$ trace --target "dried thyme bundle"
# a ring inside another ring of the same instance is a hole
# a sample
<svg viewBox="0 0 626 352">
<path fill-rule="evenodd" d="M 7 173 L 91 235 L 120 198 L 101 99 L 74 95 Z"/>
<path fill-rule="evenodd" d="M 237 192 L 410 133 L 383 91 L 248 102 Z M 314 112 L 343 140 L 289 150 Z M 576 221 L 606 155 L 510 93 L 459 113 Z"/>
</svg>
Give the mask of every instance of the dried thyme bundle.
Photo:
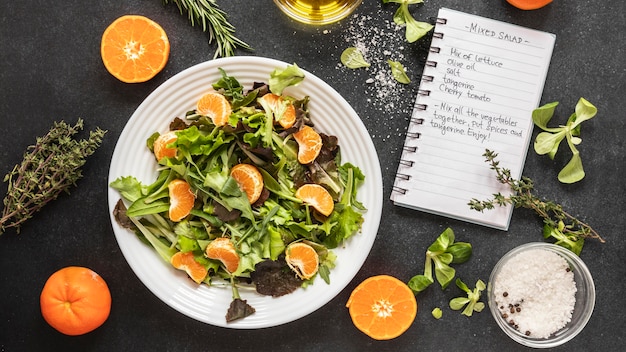
<svg viewBox="0 0 626 352">
<path fill-rule="evenodd" d="M 69 193 L 69 188 L 77 182 L 82 176 L 81 168 L 85 163 L 87 157 L 94 153 L 101 143 L 102 139 L 106 132 L 98 128 L 94 131 L 90 131 L 89 138 L 78 140 L 71 138 L 78 132 L 83 129 L 83 120 L 79 118 L 75 126 L 71 126 L 62 121 L 56 123 L 45 136 L 37 138 L 35 144 L 28 147 L 25 152 L 21 163 L 17 165 L 4 178 L 4 182 L 9 183 L 7 193 L 3 201 L 4 207 L 0 221 L 0 235 L 8 228 L 14 227 L 19 232 L 21 224 L 32 216 L 50 201 L 56 199 L 60 193 L 64 191 Z"/>
</svg>

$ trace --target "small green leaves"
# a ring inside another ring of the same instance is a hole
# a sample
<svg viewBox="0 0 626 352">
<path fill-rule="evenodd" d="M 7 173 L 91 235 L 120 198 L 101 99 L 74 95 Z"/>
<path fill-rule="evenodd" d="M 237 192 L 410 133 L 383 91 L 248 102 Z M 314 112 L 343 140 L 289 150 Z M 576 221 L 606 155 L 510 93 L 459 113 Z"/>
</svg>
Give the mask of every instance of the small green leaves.
<svg viewBox="0 0 626 352">
<path fill-rule="evenodd" d="M 450 266 L 451 263 L 459 264 L 467 261 L 470 257 L 473 249 L 469 243 L 459 242 L 455 243 L 455 238 L 453 230 L 447 227 L 440 235 L 433 244 L 428 247 L 426 254 L 425 266 L 423 275 L 417 275 L 410 279 L 408 285 L 416 294 L 424 290 L 434 282 L 433 275 L 433 266 L 434 268 L 435 278 L 444 290 L 454 278 L 456 273 L 455 269 Z"/>
<path fill-rule="evenodd" d="M 275 69 L 270 75 L 269 81 L 269 85 L 271 92 L 277 95 L 281 95 L 283 90 L 289 86 L 294 86 L 298 84 L 304 80 L 305 76 L 302 70 L 294 63 L 293 65 L 289 65 L 284 69 Z"/>
<path fill-rule="evenodd" d="M 404 67 L 400 62 L 390 60 L 386 60 L 389 65 L 393 76 L 395 80 L 399 82 L 399 83 L 408 84 L 410 83 L 410 78 L 407 76 L 406 71 Z"/>
<path fill-rule="evenodd" d="M 458 278 L 456 280 L 456 285 L 462 290 L 467 293 L 467 297 L 459 297 L 455 298 L 450 301 L 450 308 L 453 310 L 459 310 L 466 308 L 462 311 L 462 315 L 471 316 L 474 311 L 481 312 L 485 308 L 485 304 L 483 302 L 479 302 L 481 294 L 481 292 L 485 290 L 486 286 L 482 280 L 477 280 L 474 290 L 470 290 L 467 285 Z"/>
<path fill-rule="evenodd" d="M 409 11 L 409 5 L 414 4 L 423 3 L 423 0 L 382 0 L 383 4 L 390 3 L 396 3 L 400 4 L 393 17 L 394 23 L 400 26 L 406 26 L 405 36 L 406 40 L 410 43 L 417 41 L 430 31 L 434 26 L 428 23 L 416 21 Z"/>
<path fill-rule="evenodd" d="M 437 307 L 433 309 L 431 313 L 434 318 L 436 319 L 440 319 L 442 316 L 442 310 L 438 307 Z"/>
<path fill-rule="evenodd" d="M 370 63 L 369 63 L 364 59 L 363 54 L 360 50 L 354 47 L 350 47 L 345 49 L 342 53 L 340 58 L 343 65 L 349 68 L 353 69 L 370 67 Z"/>
<path fill-rule="evenodd" d="M 583 179 L 585 175 L 580 154 L 575 146 L 581 143 L 580 133 L 581 123 L 594 117 L 597 112 L 597 108 L 583 98 L 580 98 L 575 108 L 575 113 L 568 118 L 566 125 L 553 128 L 548 127 L 548 124 L 551 119 L 558 104 L 558 102 L 549 103 L 534 110 L 532 114 L 533 123 L 544 131 L 538 134 L 535 140 L 534 147 L 537 154 L 542 155 L 546 154 L 552 159 L 554 159 L 560 144 L 565 138 L 572 153 L 572 158 L 564 168 L 559 172 L 558 177 L 559 181 L 563 183 L 574 183 Z"/>
</svg>

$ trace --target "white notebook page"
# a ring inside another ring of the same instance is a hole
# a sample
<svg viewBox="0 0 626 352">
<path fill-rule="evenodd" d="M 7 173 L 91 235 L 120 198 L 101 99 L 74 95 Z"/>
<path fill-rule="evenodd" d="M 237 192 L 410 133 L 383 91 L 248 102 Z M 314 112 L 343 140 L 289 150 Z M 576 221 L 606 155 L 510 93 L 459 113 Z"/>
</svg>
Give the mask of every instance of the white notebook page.
<svg viewBox="0 0 626 352">
<path fill-rule="evenodd" d="M 439 14 L 411 121 L 391 198 L 394 204 L 502 229 L 508 229 L 512 211 L 510 206 L 479 212 L 469 208 L 468 203 L 473 197 L 481 200 L 492 198 L 494 193 L 508 194 L 509 189 L 498 182 L 482 155 L 487 148 L 497 153 L 501 167 L 510 169 L 513 177 L 520 178 L 533 130 L 532 112 L 539 104 L 555 40 L 555 35 L 449 9 L 441 8 Z"/>
</svg>

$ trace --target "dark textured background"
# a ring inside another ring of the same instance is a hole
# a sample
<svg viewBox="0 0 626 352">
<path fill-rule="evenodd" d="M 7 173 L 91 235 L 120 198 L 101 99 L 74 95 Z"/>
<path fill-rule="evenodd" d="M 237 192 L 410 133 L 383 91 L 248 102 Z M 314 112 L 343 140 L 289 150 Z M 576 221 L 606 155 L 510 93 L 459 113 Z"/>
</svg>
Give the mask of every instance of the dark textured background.
<svg viewBox="0 0 626 352">
<path fill-rule="evenodd" d="M 106 201 L 108 168 L 115 143 L 128 118 L 151 91 L 178 72 L 212 58 L 215 47 L 207 44 L 207 36 L 198 28 L 193 28 L 174 5 L 163 6 L 160 0 L 106 1 L 71 0 L 60 2 L 28 0 L 0 2 L 0 174 L 4 174 L 20 161 L 23 150 L 47 131 L 54 121 L 63 119 L 71 123 L 83 116 L 88 130 L 98 126 L 109 131 L 101 148 L 86 164 L 83 178 L 69 196 L 63 195 L 28 222 L 18 236 L 13 230 L 0 236 L 0 351 L 41 351 L 45 350 L 108 351 L 292 350 L 321 351 L 520 351 L 526 349 L 503 335 L 487 310 L 468 318 L 446 308 L 450 299 L 461 294 L 454 286 L 442 292 L 434 287 L 417 297 L 421 309 L 411 329 L 395 340 L 380 342 L 368 338 L 352 325 L 345 303 L 352 289 L 362 280 L 376 274 L 391 274 L 405 281 L 422 271 L 425 249 L 444 228 L 451 226 L 459 239 L 474 244 L 474 257 L 456 270 L 468 282 L 480 278 L 485 280 L 501 255 L 519 244 L 541 240 L 541 223 L 529 210 L 516 209 L 508 233 L 397 207 L 386 199 L 377 239 L 367 261 L 352 282 L 336 298 L 311 315 L 282 326 L 252 331 L 242 331 L 212 327 L 181 315 L 156 298 L 136 277 L 122 256 L 110 226 Z M 524 174 L 536 180 L 537 193 L 562 203 L 567 210 L 591 224 L 608 240 L 606 244 L 588 240 L 581 256 L 593 274 L 597 290 L 596 308 L 588 325 L 579 336 L 555 351 L 624 350 L 626 252 L 624 186 L 625 79 L 624 34 L 626 30 L 624 1 L 559 0 L 538 11 L 520 11 L 503 1 L 427 0 L 423 6 L 412 6 L 413 15 L 420 21 L 435 16 L 440 5 L 553 33 L 558 36 L 541 103 L 561 101 L 557 114 L 563 123 L 581 96 L 598 106 L 598 117 L 584 123 L 581 150 L 587 177 L 576 185 L 562 185 L 556 179 L 557 171 L 568 161 L 567 153 L 553 161 L 529 151 Z M 383 173 L 385 200 L 390 194 L 399 155 L 422 68 L 418 61 L 426 55 L 427 38 L 415 44 L 402 43 L 402 32 L 394 32 L 388 24 L 397 5 L 383 5 L 377 0 L 366 0 L 351 18 L 327 27 L 306 27 L 284 17 L 270 0 L 218 1 L 237 29 L 237 35 L 255 48 L 253 52 L 237 51 L 236 55 L 258 55 L 295 63 L 327 81 L 351 103 L 367 127 L 378 151 Z M 52 272 L 70 264 L 90 267 L 107 279 L 113 298 L 112 312 L 107 322 L 94 332 L 78 337 L 67 337 L 50 328 L 40 315 L 38 299 L 43 283 Z M 116 18 L 125 14 L 140 14 L 151 18 L 165 28 L 171 43 L 170 59 L 164 71 L 145 84 L 123 84 L 104 69 L 99 52 L 101 33 Z M 343 48 L 354 45 L 358 32 L 369 39 L 370 59 L 396 58 L 404 63 L 413 82 L 407 86 L 380 87 L 365 82 L 377 69 L 353 71 L 337 66 Z M 434 320 L 429 312 L 436 306 L 444 307 L 444 318 Z"/>
</svg>

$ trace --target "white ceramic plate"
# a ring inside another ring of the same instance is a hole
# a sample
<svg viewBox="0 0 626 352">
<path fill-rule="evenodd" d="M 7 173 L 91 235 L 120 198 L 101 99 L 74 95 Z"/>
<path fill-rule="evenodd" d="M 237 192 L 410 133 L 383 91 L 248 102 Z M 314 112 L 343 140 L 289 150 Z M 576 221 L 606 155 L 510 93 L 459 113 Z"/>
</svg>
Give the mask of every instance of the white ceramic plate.
<svg viewBox="0 0 626 352">
<path fill-rule="evenodd" d="M 330 86 L 312 74 L 305 71 L 306 78 L 300 85 L 289 88 L 284 92 L 298 98 L 310 96 L 310 112 L 314 123 L 320 131 L 338 136 L 341 149 L 343 162 L 350 162 L 360 167 L 367 178 L 357 194 L 368 210 L 362 228 L 362 232 L 351 237 L 344 247 L 334 250 L 337 255 L 336 267 L 331 271 L 331 285 L 318 278 L 312 286 L 278 298 L 259 295 L 253 290 L 240 290 L 240 295 L 257 310 L 253 315 L 231 323 L 226 323 L 225 315 L 231 301 L 231 289 L 228 285 L 209 287 L 205 285 L 198 286 L 188 279 L 183 271 L 177 270 L 160 258 L 152 248 L 139 241 L 133 233 L 119 226 L 111 214 L 112 227 L 123 255 L 136 275 L 156 296 L 171 307 L 192 318 L 212 325 L 240 329 L 250 329 L 274 326 L 290 322 L 313 312 L 331 300 L 348 285 L 363 264 L 371 249 L 378 230 L 382 209 L 382 177 L 378 158 L 371 139 L 360 118 L 347 102 Z M 272 59 L 243 56 L 218 59 L 199 64 L 183 71 L 167 81 L 150 94 L 130 118 L 120 136 L 113 154 L 109 175 L 109 183 L 121 176 L 134 176 L 147 185 L 156 179 L 156 163 L 153 156 L 145 146 L 146 139 L 155 131 L 167 131 L 170 121 L 175 117 L 184 117 L 185 112 L 194 109 L 197 101 L 221 77 L 218 68 L 222 68 L 230 75 L 235 77 L 248 90 L 254 82 L 267 82 L 273 69 L 287 67 L 286 63 Z M 120 197 L 117 191 L 109 187 L 108 198 L 110 215 Z"/>
</svg>

